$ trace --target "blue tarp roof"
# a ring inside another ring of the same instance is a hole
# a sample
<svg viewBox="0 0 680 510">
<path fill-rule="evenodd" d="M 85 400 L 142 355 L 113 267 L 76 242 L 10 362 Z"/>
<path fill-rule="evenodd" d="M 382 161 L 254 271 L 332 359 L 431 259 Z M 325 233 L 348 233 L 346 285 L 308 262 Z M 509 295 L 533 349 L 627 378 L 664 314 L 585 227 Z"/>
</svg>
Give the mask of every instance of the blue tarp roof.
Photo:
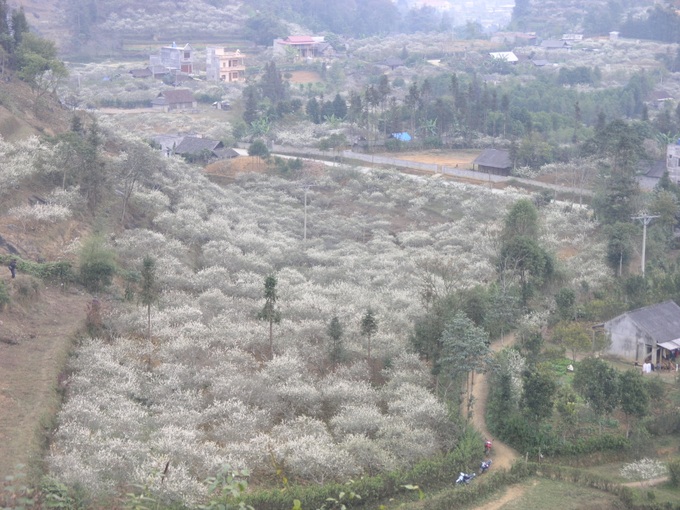
<svg viewBox="0 0 680 510">
<path fill-rule="evenodd" d="M 391 135 L 392 137 L 401 141 L 411 141 L 411 136 L 406 132 L 402 132 L 398 133 L 392 133 Z"/>
</svg>

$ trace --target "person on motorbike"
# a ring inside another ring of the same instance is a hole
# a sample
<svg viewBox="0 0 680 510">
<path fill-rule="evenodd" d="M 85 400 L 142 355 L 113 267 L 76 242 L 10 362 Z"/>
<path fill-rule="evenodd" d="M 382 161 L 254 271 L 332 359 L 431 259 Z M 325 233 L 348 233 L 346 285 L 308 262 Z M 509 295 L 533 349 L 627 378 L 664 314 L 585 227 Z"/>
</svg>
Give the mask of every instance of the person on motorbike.
<svg viewBox="0 0 680 510">
<path fill-rule="evenodd" d="M 460 472 L 459 476 L 457 479 L 455 483 L 458 484 L 468 484 L 476 475 L 475 473 L 471 473 L 469 474 L 462 472 Z"/>
<path fill-rule="evenodd" d="M 480 469 L 480 474 L 482 474 L 486 472 L 489 469 L 492 462 L 491 458 L 487 460 L 481 462 Z"/>
</svg>

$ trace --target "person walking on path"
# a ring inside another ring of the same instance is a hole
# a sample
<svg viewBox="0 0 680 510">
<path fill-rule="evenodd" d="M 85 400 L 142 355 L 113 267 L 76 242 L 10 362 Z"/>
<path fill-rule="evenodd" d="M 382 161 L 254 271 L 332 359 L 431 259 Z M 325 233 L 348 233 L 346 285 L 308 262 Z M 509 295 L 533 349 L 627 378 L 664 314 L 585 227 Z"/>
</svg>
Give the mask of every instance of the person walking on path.
<svg viewBox="0 0 680 510">
<path fill-rule="evenodd" d="M 9 264 L 8 267 L 11 273 L 11 278 L 14 279 L 16 275 L 16 270 L 17 264 L 16 259 L 12 259 Z"/>
</svg>

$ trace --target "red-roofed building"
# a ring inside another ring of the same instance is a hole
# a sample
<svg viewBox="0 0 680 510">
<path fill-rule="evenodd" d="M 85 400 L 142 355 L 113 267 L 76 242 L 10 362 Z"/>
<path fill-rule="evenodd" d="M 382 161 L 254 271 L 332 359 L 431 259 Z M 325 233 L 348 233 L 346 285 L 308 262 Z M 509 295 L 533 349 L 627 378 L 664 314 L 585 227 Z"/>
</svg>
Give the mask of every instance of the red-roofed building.
<svg viewBox="0 0 680 510">
<path fill-rule="evenodd" d="M 273 45 L 274 55 L 279 56 L 284 56 L 294 51 L 296 57 L 301 58 L 317 58 L 325 56 L 324 52 L 330 46 L 325 41 L 324 36 L 289 36 L 284 39 L 275 39 Z"/>
</svg>

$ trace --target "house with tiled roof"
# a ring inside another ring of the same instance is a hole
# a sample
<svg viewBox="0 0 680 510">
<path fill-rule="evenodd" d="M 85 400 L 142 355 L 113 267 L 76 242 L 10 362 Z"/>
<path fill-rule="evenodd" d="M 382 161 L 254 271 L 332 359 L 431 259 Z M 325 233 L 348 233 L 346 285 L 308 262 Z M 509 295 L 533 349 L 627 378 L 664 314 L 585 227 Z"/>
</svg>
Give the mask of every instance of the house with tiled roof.
<svg viewBox="0 0 680 510">
<path fill-rule="evenodd" d="M 510 175 L 513 166 L 509 151 L 491 148 L 489 149 L 484 149 L 480 155 L 473 161 L 473 170 L 490 174 L 508 176 Z"/>
<path fill-rule="evenodd" d="M 192 109 L 197 107 L 197 102 L 195 99 L 192 91 L 188 89 L 169 89 L 159 93 L 156 98 L 152 100 L 152 108 L 159 109 L 167 112 L 171 111 Z"/>
<path fill-rule="evenodd" d="M 569 41 L 561 40 L 542 40 L 539 46 L 543 49 L 550 50 L 569 49 L 571 48 L 571 44 Z"/>
<path fill-rule="evenodd" d="M 636 362 L 643 363 L 649 361 L 654 364 L 667 360 L 672 353 L 680 349 L 680 307 L 674 301 L 670 300 L 661 303 L 626 312 L 604 323 L 604 329 L 608 334 L 611 341 L 608 352 Z"/>
</svg>

